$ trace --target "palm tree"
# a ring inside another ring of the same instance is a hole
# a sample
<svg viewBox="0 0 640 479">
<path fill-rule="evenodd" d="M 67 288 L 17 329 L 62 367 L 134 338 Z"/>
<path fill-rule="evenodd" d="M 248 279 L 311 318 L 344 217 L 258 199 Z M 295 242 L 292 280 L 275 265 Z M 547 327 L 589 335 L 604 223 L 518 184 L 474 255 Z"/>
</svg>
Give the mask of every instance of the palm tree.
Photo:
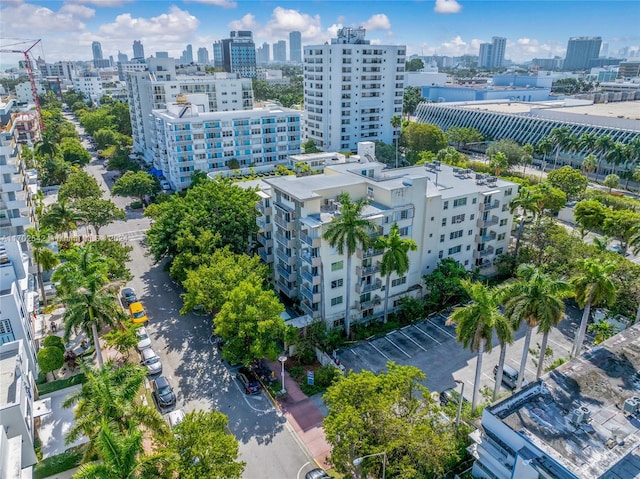
<svg viewBox="0 0 640 479">
<path fill-rule="evenodd" d="M 83 464 L 74 475 L 72 479 L 150 479 L 160 477 L 159 473 L 162 467 L 169 464 L 170 456 L 167 452 L 158 452 L 151 454 L 145 454 L 143 442 L 144 430 L 135 427 L 124 433 L 116 430 L 110 422 L 103 418 L 99 421 L 99 430 L 95 439 L 98 461 Z"/>
<path fill-rule="evenodd" d="M 564 315 L 565 307 L 564 299 L 570 295 L 571 287 L 569 283 L 552 278 L 530 264 L 522 264 L 518 269 L 517 275 L 520 280 L 504 285 L 499 291 L 499 297 L 503 300 L 505 308 L 505 315 L 511 322 L 516 331 L 524 321 L 527 328 L 520 366 L 517 389 L 521 388 L 525 370 L 533 328 L 544 324 L 543 330 L 548 333 L 552 326 L 558 324 Z M 546 349 L 546 339 L 541 349 L 539 366 L 543 362 Z"/>
<path fill-rule="evenodd" d="M 395 145 L 395 167 L 398 168 L 398 128 L 400 128 L 402 124 L 402 119 L 399 115 L 394 115 L 391 119 L 391 124 L 394 129 Z"/>
<path fill-rule="evenodd" d="M 517 258 L 521 239 L 524 228 L 524 225 L 527 213 L 534 213 L 538 211 L 539 207 L 539 202 L 541 195 L 537 193 L 532 193 L 530 189 L 523 186 L 519 191 L 519 195 L 510 202 L 511 214 L 518 208 L 522 208 L 522 215 L 520 219 L 516 236 L 516 243 L 514 251 L 514 257 Z"/>
<path fill-rule="evenodd" d="M 547 154 L 551 152 L 554 148 L 554 144 L 552 140 L 548 137 L 543 137 L 536 145 L 536 150 L 543 155 L 543 164 L 541 168 L 541 174 L 547 162 L 546 160 Z"/>
<path fill-rule="evenodd" d="M 527 165 L 531 163 L 533 159 L 533 155 L 535 150 L 533 146 L 529 142 L 522 147 L 522 151 L 523 155 L 522 154 L 523 174 L 523 178 L 526 178 L 526 169 Z"/>
<path fill-rule="evenodd" d="M 579 330 L 576 336 L 574 346 L 570 357 L 576 357 L 581 351 L 587 327 L 591 307 L 601 304 L 612 304 L 615 299 L 617 289 L 612 279 L 612 275 L 616 270 L 616 264 L 610 261 L 600 262 L 593 259 L 581 259 L 577 262 L 579 269 L 579 273 L 570 280 L 574 288 L 576 300 L 580 308 L 583 308 L 583 313 Z"/>
<path fill-rule="evenodd" d="M 588 179 L 588 175 L 596 170 L 598 163 L 597 156 L 590 154 L 584 158 L 581 165 L 581 169 L 586 173 Z"/>
<path fill-rule="evenodd" d="M 391 228 L 388 237 L 379 237 L 376 241 L 375 247 L 385 251 L 382 258 L 380 272 L 386 277 L 385 290 L 384 315 L 384 323 L 387 323 L 388 313 L 388 304 L 391 274 L 396 273 L 398 277 L 403 276 L 409 269 L 409 258 L 408 251 L 417 251 L 417 244 L 414 240 L 401 238 L 397 223 L 394 223 Z"/>
<path fill-rule="evenodd" d="M 601 163 L 601 161 L 607 156 L 609 149 L 613 148 L 614 142 L 610 136 L 606 135 L 602 135 L 597 138 L 596 143 L 596 150 L 599 154 L 598 157 L 598 161 L 595 172 L 596 181 L 597 180 Z"/>
<path fill-rule="evenodd" d="M 456 324 L 456 336 L 458 341 L 462 343 L 464 347 L 477 354 L 477 360 L 473 394 L 472 399 L 472 411 L 475 413 L 482 369 L 483 353 L 492 350 L 492 338 L 494 330 L 498 327 L 502 330 L 510 326 L 502 324 L 508 320 L 499 312 L 497 299 L 494 291 L 484 284 L 462 279 L 461 284 L 471 300 L 467 305 L 456 308 L 447 321 L 447 325 Z"/>
<path fill-rule="evenodd" d="M 160 433 L 166 430 L 166 424 L 156 409 L 151 405 L 145 405 L 137 400 L 137 395 L 144 384 L 147 372 L 136 364 L 126 363 L 119 368 L 113 361 L 109 361 L 101 368 L 93 371 L 85 367 L 86 381 L 81 388 L 65 399 L 62 405 L 66 408 L 75 406 L 74 413 L 75 420 L 66 437 L 66 443 L 72 443 L 83 435 L 89 438 L 92 443 L 90 449 L 94 449 L 94 442 L 99 432 L 101 418 L 110 421 L 121 433 L 142 426 L 147 430 Z M 89 456 L 93 451 L 88 451 Z"/>
<path fill-rule="evenodd" d="M 508 321 L 498 321 L 496 323 L 495 330 L 498 341 L 500 345 L 500 352 L 496 377 L 493 394 L 493 401 L 497 400 L 502 382 L 503 371 L 506 355 L 507 346 L 513 343 L 513 325 Z"/>
<path fill-rule="evenodd" d="M 47 131 L 41 133 L 41 138 L 35 145 L 35 153 L 39 155 L 46 156 L 51 162 L 58 150 L 58 139 L 55 134 Z"/>
<path fill-rule="evenodd" d="M 31 247 L 34 261 L 37 266 L 37 279 L 44 307 L 47 308 L 47 303 L 46 294 L 44 289 L 43 276 L 43 271 L 49 271 L 59 263 L 58 258 L 54 251 L 48 248 L 50 241 L 50 230 L 46 228 L 38 230 L 29 227 L 26 231 L 27 239 Z"/>
<path fill-rule="evenodd" d="M 627 158 L 627 151 L 624 144 L 619 142 L 615 142 L 607 152 L 605 158 L 608 163 L 614 165 L 613 173 L 617 174 L 619 165 L 625 163 Z"/>
<path fill-rule="evenodd" d="M 583 133 L 580 137 L 579 141 L 581 149 L 585 150 L 587 154 L 592 154 L 596 149 L 597 140 L 598 136 L 593 133 Z"/>
<path fill-rule="evenodd" d="M 569 144 L 571 135 L 571 131 L 569 127 L 559 127 L 552 130 L 549 136 L 550 140 L 554 145 L 556 150 L 553 169 L 555 169 L 557 165 L 560 150 Z"/>
<path fill-rule="evenodd" d="M 42 223 L 57 232 L 66 232 L 68 238 L 70 235 L 70 231 L 73 229 L 77 229 L 78 223 L 83 220 L 82 215 L 75 210 L 72 205 L 68 204 L 66 200 L 62 199 L 48 208 L 45 212 L 42 219 Z"/>
<path fill-rule="evenodd" d="M 368 201 L 362 200 L 352 201 L 348 193 L 341 193 L 338 198 L 340 207 L 339 214 L 335 215 L 329 224 L 323 236 L 333 248 L 337 247 L 338 252 L 341 256 L 346 252 L 346 292 L 345 297 L 346 301 L 345 310 L 345 331 L 348 338 L 350 333 L 350 302 L 352 267 L 352 257 L 359 245 L 363 250 L 368 247 L 371 241 L 370 234 L 374 231 L 375 225 L 369 220 L 361 217 L 362 210 Z"/>
</svg>

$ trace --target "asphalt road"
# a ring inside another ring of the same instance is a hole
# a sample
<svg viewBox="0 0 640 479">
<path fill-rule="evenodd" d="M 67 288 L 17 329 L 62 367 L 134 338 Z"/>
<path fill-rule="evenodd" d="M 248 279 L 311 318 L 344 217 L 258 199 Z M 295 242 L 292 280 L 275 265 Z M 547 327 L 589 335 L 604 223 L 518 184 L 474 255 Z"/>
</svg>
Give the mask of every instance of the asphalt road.
<svg viewBox="0 0 640 479">
<path fill-rule="evenodd" d="M 179 310 L 182 304 L 179 287 L 171 281 L 165 267 L 165 262 L 155 263 L 141 242 L 144 232 L 149 226 L 149 221 L 141 212 L 126 209 L 127 221 L 118 221 L 101 229 L 101 235 L 114 235 L 133 247 L 128 265 L 135 279 L 127 284 L 134 288 L 145 307 L 150 320 L 147 329 L 152 340 L 152 347 L 161 358 L 163 365 L 163 374 L 169 379 L 177 396 L 177 407 L 187 411 L 216 409 L 228 416 L 230 430 L 239 441 L 240 460 L 247 462 L 243 477 L 250 479 L 273 478 L 301 478 L 308 471 L 316 467 L 312 458 L 284 417 L 265 394 L 246 396 L 235 378 L 235 369 L 222 361 L 215 346 L 210 343 L 211 329 L 211 318 L 189 314 L 181 317 Z M 94 158 L 85 170 L 97 179 L 105 194 L 123 209 L 131 202 L 131 198 L 111 197 L 110 192 L 115 172 L 108 172 L 101 161 Z M 75 125 L 81 135 L 85 133 L 80 126 Z M 70 115 L 66 115 L 69 120 L 74 120 Z"/>
</svg>

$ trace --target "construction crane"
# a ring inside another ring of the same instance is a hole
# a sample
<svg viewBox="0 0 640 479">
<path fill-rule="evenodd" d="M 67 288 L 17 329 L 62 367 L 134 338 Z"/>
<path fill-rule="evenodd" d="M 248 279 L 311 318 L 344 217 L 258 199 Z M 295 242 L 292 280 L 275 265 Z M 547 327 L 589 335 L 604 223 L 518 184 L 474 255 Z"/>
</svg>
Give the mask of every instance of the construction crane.
<svg viewBox="0 0 640 479">
<path fill-rule="evenodd" d="M 45 131 L 45 127 L 44 123 L 35 80 L 30 53 L 33 48 L 40 43 L 41 39 L 35 40 L 26 40 L 7 46 L 12 47 L 24 44 L 31 45 L 26 49 L 20 49 L 0 47 L 0 53 L 19 53 L 24 55 L 25 60 L 25 64 L 30 82 L 32 92 L 34 101 L 38 115 L 39 123 L 41 131 Z"/>
</svg>

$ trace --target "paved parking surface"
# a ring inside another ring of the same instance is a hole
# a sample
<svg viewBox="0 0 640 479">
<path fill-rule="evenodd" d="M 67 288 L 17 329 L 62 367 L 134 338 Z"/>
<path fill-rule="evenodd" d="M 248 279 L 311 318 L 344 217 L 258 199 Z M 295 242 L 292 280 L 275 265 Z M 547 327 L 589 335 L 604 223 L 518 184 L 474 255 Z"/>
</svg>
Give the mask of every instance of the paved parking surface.
<svg viewBox="0 0 640 479">
<path fill-rule="evenodd" d="M 432 391 L 439 391 L 456 386 L 455 380 L 465 381 L 465 396 L 470 399 L 475 374 L 476 356 L 456 341 L 455 325 L 446 326 L 447 314 L 437 314 L 417 323 L 409 325 L 380 337 L 376 337 L 345 347 L 337 352 L 340 362 L 348 370 L 358 371 L 367 370 L 379 373 L 385 370 L 387 362 L 392 361 L 398 364 L 417 366 L 427 375 L 425 385 Z M 552 330 L 549 336 L 548 346 L 553 354 L 548 363 L 556 358 L 568 358 L 581 311 L 570 305 L 567 309 L 567 315 L 557 329 Z M 494 338 L 494 349 L 483 356 L 481 387 L 488 386 L 492 391 L 494 386 L 493 368 L 498 362 L 500 350 L 498 341 Z M 524 326 L 516 332 L 514 344 L 508 346 L 505 363 L 519 370 L 526 327 Z M 534 330 L 531 341 L 529 354 L 525 371 L 525 379 L 531 381 L 535 379 L 539 349 L 543 337 Z M 590 345 L 590 338 L 587 338 L 586 345 Z"/>
</svg>

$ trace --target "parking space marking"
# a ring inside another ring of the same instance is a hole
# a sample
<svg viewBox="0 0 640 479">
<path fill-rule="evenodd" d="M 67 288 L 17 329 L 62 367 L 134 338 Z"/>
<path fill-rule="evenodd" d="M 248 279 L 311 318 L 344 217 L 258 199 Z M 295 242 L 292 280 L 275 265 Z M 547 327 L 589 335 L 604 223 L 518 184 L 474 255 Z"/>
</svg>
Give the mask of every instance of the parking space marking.
<svg viewBox="0 0 640 479">
<path fill-rule="evenodd" d="M 385 339 L 399 350 L 408 358 L 411 359 L 411 356 L 399 346 L 390 339 L 389 339 L 388 335 L 389 334 L 385 335 Z"/>
<path fill-rule="evenodd" d="M 442 343 L 424 331 L 416 325 L 410 325 L 413 327 L 423 334 L 425 335 L 434 341 L 438 344 L 442 344 Z"/>
<path fill-rule="evenodd" d="M 362 356 L 356 352 L 355 352 L 353 348 L 350 348 L 349 350 L 352 354 L 366 365 L 370 371 L 374 371 L 373 365 Z"/>
<path fill-rule="evenodd" d="M 431 324 L 442 331 L 449 336 L 454 339 L 456 339 L 456 336 L 455 336 L 450 333 L 445 329 L 439 326 L 433 322 L 428 322 Z"/>
<path fill-rule="evenodd" d="M 403 330 L 410 326 L 405 326 L 405 327 L 397 331 L 400 333 L 412 342 L 421 349 L 426 352 L 428 350 L 425 348 L 412 338 L 405 333 L 404 332 Z"/>
<path fill-rule="evenodd" d="M 372 343 L 370 342 L 366 343 L 368 344 L 372 347 L 380 354 L 389 361 L 391 361 L 391 359 Z"/>
</svg>

